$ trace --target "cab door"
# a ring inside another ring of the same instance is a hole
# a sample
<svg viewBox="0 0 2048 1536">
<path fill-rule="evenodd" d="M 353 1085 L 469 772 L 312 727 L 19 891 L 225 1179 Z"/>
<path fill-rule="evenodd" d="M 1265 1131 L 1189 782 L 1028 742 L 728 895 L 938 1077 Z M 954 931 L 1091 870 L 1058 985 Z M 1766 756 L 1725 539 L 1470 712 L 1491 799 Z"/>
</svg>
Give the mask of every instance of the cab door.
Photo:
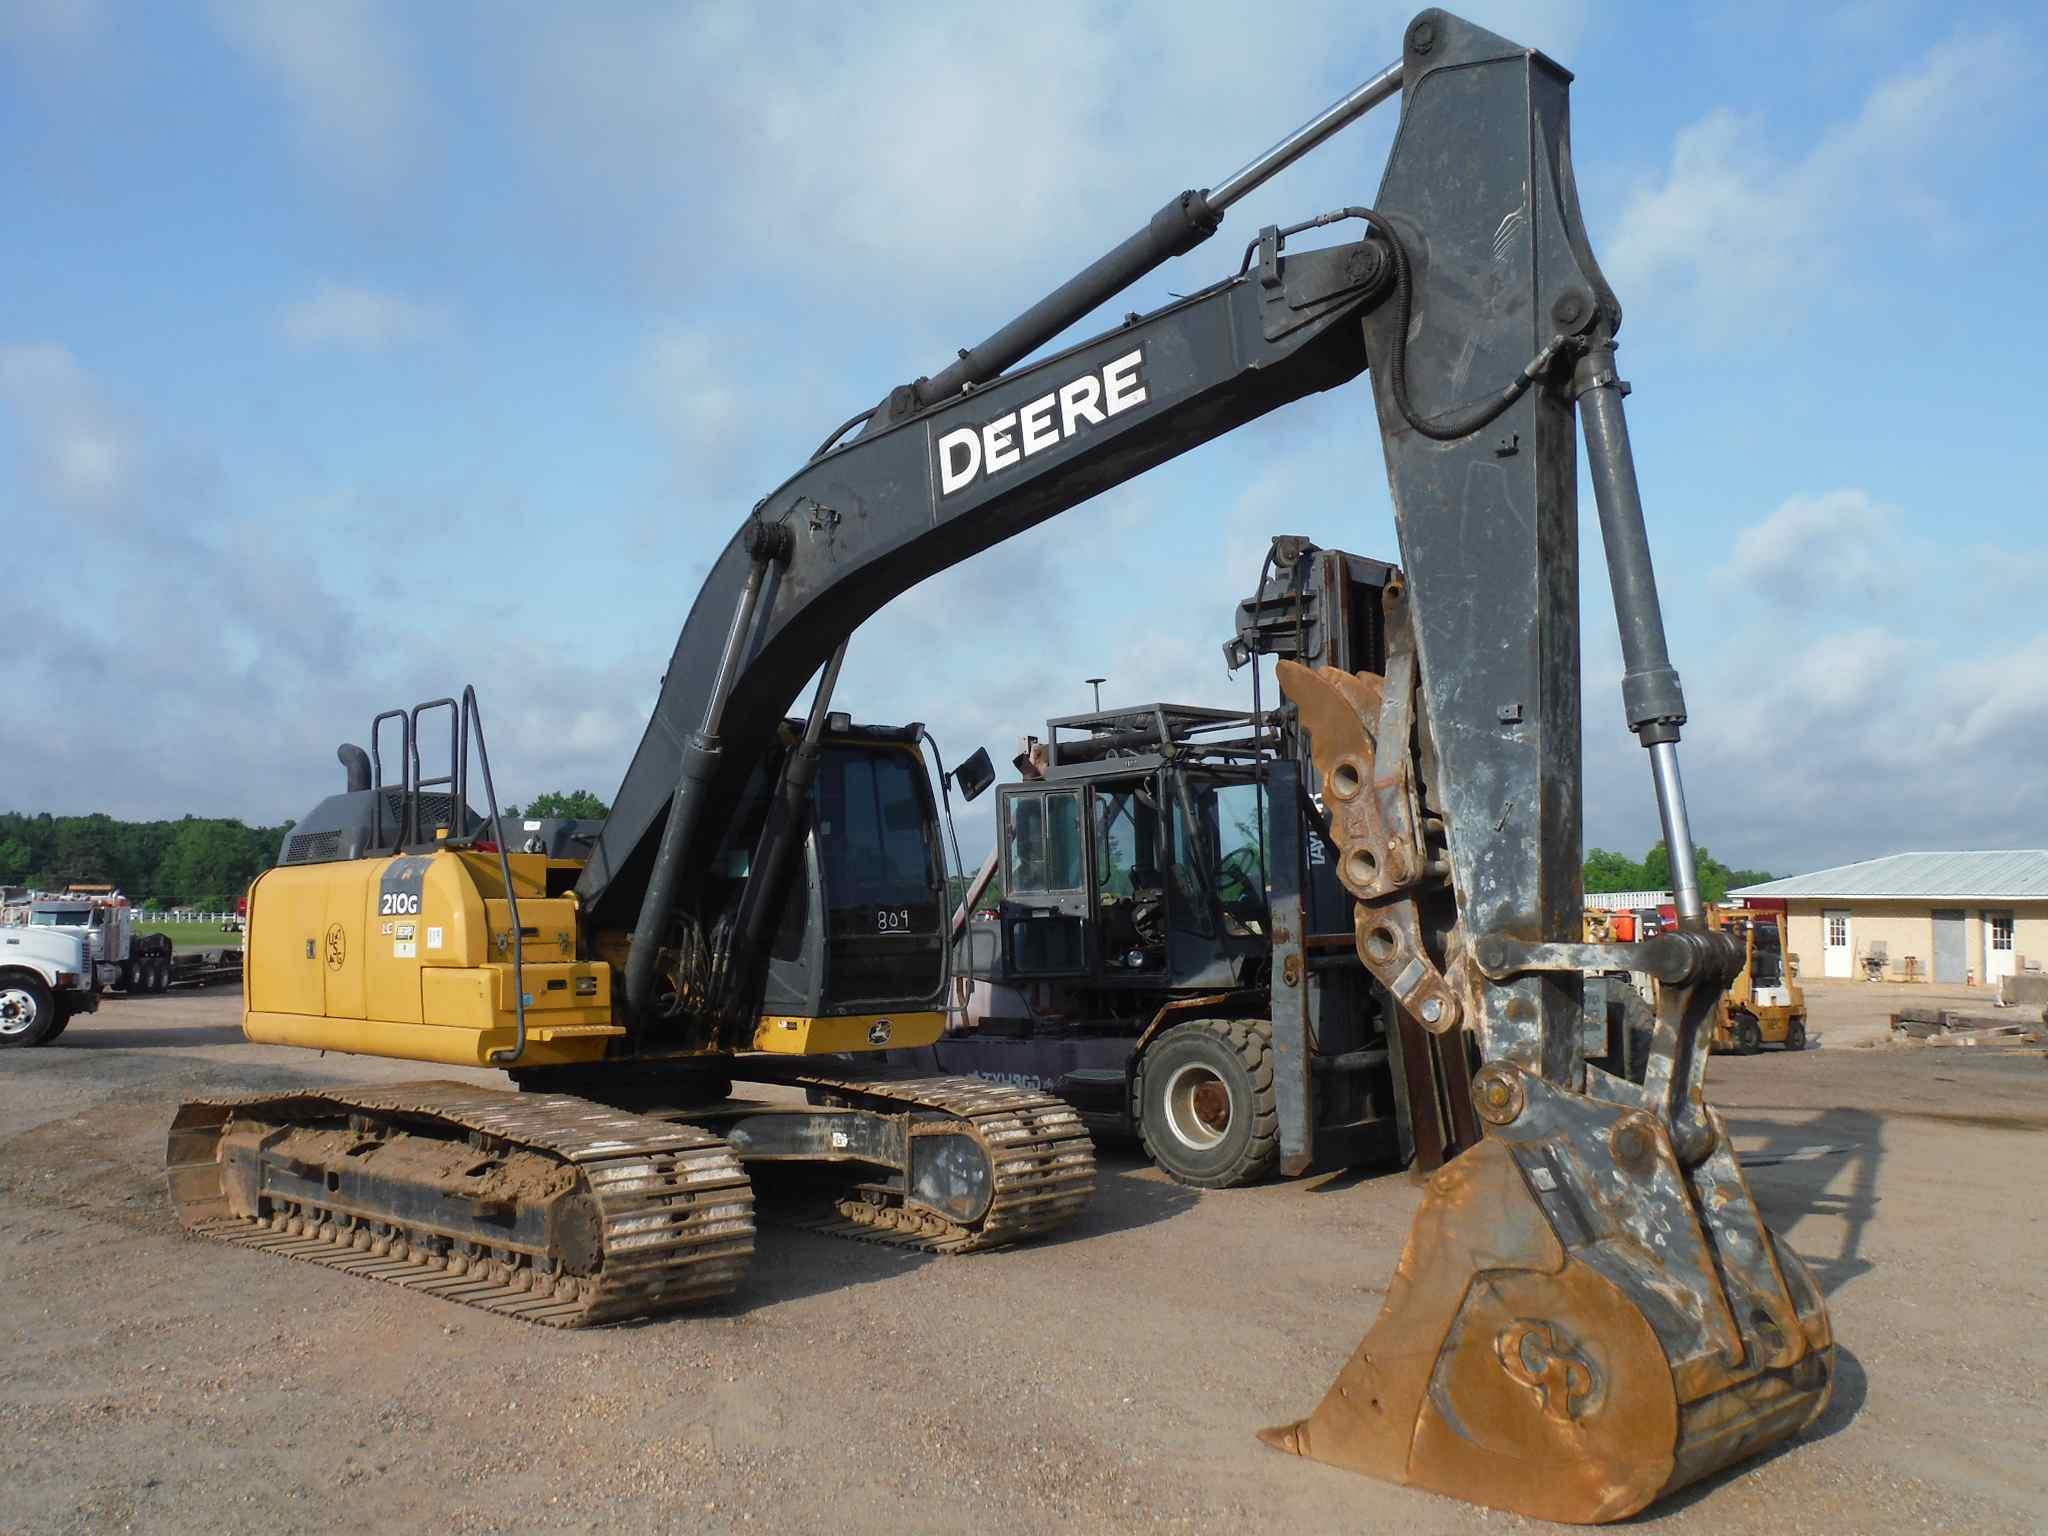
<svg viewBox="0 0 2048 1536">
<path fill-rule="evenodd" d="M 1021 979 L 1079 976 L 1092 971 L 1094 945 L 1090 917 L 1089 865 L 1082 790 L 1031 784 L 1000 787 L 997 809 L 1005 888 L 1001 909 L 1003 965 L 1008 976 Z"/>
</svg>

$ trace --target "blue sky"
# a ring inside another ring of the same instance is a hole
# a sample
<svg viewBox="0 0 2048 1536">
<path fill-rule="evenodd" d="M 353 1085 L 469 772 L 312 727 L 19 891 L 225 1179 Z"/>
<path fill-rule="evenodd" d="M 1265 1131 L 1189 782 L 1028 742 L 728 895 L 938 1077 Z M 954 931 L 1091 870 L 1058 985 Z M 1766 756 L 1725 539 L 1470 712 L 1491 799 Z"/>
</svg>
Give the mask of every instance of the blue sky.
<svg viewBox="0 0 2048 1536">
<path fill-rule="evenodd" d="M 1126 233 L 1181 186 L 1206 185 L 1396 55 L 1410 6 L 1305 2 L 1277 28 L 1224 4 L 997 7 L 400 5 L 363 0 L 143 6 L 52 0 L 0 8 L 0 129 L 11 152 L 0 268 L 0 524 L 16 564 L 4 808 L 294 816 L 340 780 L 330 752 L 377 708 L 478 684 L 506 792 L 617 783 L 705 565 L 748 511 L 836 422 L 974 341 Z M 1700 838 L 1729 861 L 1789 872 L 1905 848 L 2040 846 L 2048 813 L 2048 546 L 2042 513 L 2043 24 L 2030 5 L 1655 6 L 1556 0 L 1469 13 L 1572 68 L 1575 160 L 1593 244 L 1627 311 L 1621 358 L 1673 649 L 1693 710 L 1683 755 Z M 1105 700 L 1250 701 L 1218 650 L 1272 532 L 1392 558 L 1392 526 L 1369 394 L 1362 383 L 1271 416 L 908 593 L 855 638 L 839 700 L 868 718 L 929 720 L 952 757 L 1086 704 L 1085 676 L 1106 674 Z M 1259 226 L 1371 198 L 1394 119 L 1390 105 L 1234 208 L 1222 234 L 1117 300 L 1118 314 L 1215 279 Z M 1619 662 L 1585 493 L 1588 840 L 1638 853 L 1656 835 L 1646 767 L 1621 725 Z M 962 840 L 986 845 L 985 801 Z"/>
</svg>

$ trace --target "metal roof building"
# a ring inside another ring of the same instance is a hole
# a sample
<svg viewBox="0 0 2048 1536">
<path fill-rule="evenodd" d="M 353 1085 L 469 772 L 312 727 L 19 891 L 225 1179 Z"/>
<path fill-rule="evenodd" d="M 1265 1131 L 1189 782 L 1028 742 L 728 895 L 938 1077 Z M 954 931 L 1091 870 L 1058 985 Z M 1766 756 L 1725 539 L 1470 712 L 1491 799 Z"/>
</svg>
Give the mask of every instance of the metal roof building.
<svg viewBox="0 0 2048 1536">
<path fill-rule="evenodd" d="M 1985 982 L 2048 962 L 2048 849 L 1900 853 L 1731 890 L 1732 898 L 1777 898 L 1786 901 L 1789 943 L 1810 976 L 1932 980 L 1945 983 Z"/>
</svg>

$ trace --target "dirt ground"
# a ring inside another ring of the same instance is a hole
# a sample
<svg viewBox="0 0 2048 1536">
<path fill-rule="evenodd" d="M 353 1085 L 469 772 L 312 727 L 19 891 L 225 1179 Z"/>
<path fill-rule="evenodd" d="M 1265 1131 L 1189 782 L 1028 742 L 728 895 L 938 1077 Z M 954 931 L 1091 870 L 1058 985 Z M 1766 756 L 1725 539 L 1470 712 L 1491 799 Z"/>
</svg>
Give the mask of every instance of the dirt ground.
<svg viewBox="0 0 2048 1536">
<path fill-rule="evenodd" d="M 1071 1236 L 1032 1248 L 945 1260 L 766 1227 L 742 1293 L 709 1311 L 652 1325 L 583 1334 L 550 1332 L 316 1268 L 182 1238 L 167 1206 L 159 1166 L 169 1113 L 180 1096 L 423 1075 L 402 1064 L 250 1046 L 240 1039 L 234 992 L 111 1001 L 53 1047 L 0 1053 L 0 1532 L 558 1531 L 1345 1531 L 1464 1532 L 1536 1529 L 1535 1523 L 1368 1481 L 1263 1449 L 1251 1431 L 1309 1410 L 1375 1314 L 1419 1194 L 1407 1176 L 1337 1177 L 1200 1195 L 1168 1183 L 1127 1150 L 1107 1149 L 1097 1202 Z M 1815 1050 L 1714 1061 L 1710 1085 L 1747 1151 L 1834 1148 L 1752 1171 L 1763 1212 L 1822 1278 L 1842 1348 L 1834 1403 L 1803 1439 L 1655 1509 L 1637 1524 L 1668 1532 L 2038 1532 L 2048 1505 L 2044 1235 L 2038 1175 L 2048 1121 L 2044 1052 L 1862 1049 L 1897 1000 L 1936 1000 L 1938 989 L 1814 983 L 1809 990 Z"/>
</svg>

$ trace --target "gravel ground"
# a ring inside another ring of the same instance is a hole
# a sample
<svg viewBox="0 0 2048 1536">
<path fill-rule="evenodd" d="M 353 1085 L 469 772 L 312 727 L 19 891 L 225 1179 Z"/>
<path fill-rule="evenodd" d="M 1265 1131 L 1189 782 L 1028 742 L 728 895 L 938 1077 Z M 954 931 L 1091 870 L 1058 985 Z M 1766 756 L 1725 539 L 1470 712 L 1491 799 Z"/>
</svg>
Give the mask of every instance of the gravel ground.
<svg viewBox="0 0 2048 1536">
<path fill-rule="evenodd" d="M 705 1314 L 585 1335 L 549 1332 L 315 1268 L 183 1239 L 166 1205 L 158 1164 L 173 1102 L 188 1095 L 422 1076 L 409 1065 L 252 1046 L 241 1041 L 233 992 L 112 1001 L 50 1049 L 0 1052 L 0 1532 L 405 1530 L 468 1531 L 1192 1531 L 1400 1529 L 1414 1534 L 1535 1529 L 1535 1523 L 1372 1482 L 1264 1450 L 1250 1432 L 1309 1410 L 1374 1315 L 1418 1198 L 1407 1176 L 1338 1177 L 1199 1195 L 1170 1184 L 1128 1152 L 1106 1149 L 1099 1198 L 1071 1236 L 1027 1249 L 952 1259 L 926 1258 L 767 1227 L 743 1292 Z M 2042 1052 L 1864 1049 L 1897 999 L 1937 1000 L 1936 989 L 1812 985 L 1814 1051 L 1714 1061 L 1711 1084 L 1746 1150 L 1838 1149 L 1752 1172 L 1763 1211 L 1822 1278 L 1842 1345 L 1835 1401 L 1802 1440 L 1662 1505 L 1639 1525 L 1674 1532 L 2037 1532 L 2048 1504 L 2048 1418 L 2043 1415 L 2045 1242 L 2036 1181 L 2048 1067 Z"/>
</svg>

